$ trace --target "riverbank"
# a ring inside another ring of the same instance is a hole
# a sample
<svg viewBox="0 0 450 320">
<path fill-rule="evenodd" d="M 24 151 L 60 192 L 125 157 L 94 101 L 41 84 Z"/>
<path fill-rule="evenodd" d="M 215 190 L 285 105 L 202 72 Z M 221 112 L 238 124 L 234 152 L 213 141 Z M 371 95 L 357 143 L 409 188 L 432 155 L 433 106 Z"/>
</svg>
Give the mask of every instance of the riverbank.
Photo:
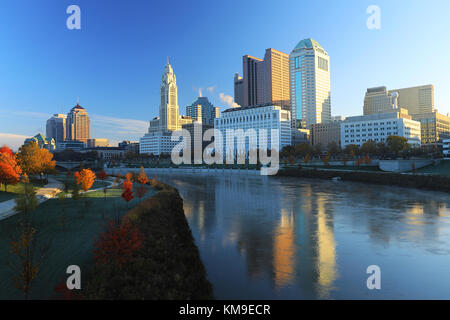
<svg viewBox="0 0 450 320">
<path fill-rule="evenodd" d="M 368 183 L 383 185 L 392 185 L 404 187 L 423 189 L 445 192 L 450 192 L 450 177 L 433 175 L 403 174 L 398 173 L 364 172 L 341 171 L 329 170 L 309 170 L 294 168 L 287 168 L 279 171 L 277 176 L 293 177 L 312 178 L 325 179 L 329 180 L 338 177 L 343 181 L 348 181 Z"/>
<path fill-rule="evenodd" d="M 88 282 L 83 295 L 85 299 L 132 300 L 151 300 L 188 300 L 213 299 L 212 287 L 206 276 L 206 272 L 190 229 L 184 214 L 183 205 L 183 200 L 176 189 L 162 183 L 158 182 L 151 185 L 160 191 L 152 197 L 147 199 L 127 213 L 121 223 L 128 221 L 137 226 L 143 238 L 143 248 L 137 251 L 133 260 L 120 267 L 113 264 L 96 264 L 88 277 Z"/>
</svg>

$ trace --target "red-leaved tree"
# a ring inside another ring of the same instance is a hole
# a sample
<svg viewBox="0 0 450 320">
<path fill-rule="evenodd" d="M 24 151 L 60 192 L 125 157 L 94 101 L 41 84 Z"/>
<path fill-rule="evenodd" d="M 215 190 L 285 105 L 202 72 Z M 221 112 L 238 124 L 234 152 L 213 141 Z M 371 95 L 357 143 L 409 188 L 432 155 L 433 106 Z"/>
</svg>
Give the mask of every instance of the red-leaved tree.
<svg viewBox="0 0 450 320">
<path fill-rule="evenodd" d="M 108 177 L 108 176 L 104 170 L 103 168 L 97 175 L 97 178 L 103 181 L 104 179 L 105 181 Z"/>
<path fill-rule="evenodd" d="M 7 185 L 14 185 L 20 182 L 20 174 L 23 172 L 17 162 L 16 157 L 8 147 L 4 146 L 0 150 L 0 184 L 3 184 L 5 188 L 5 191 L 7 191 Z"/>
<path fill-rule="evenodd" d="M 115 264 L 121 267 L 125 264 L 133 260 L 135 253 L 143 247 L 143 238 L 138 228 L 130 222 L 126 221 L 118 225 L 111 221 L 110 222 L 107 229 L 94 244 L 94 252 L 96 264 Z"/>
<path fill-rule="evenodd" d="M 124 191 L 122 194 L 122 198 L 127 202 L 127 206 L 128 208 L 128 203 L 134 198 L 132 190 L 133 186 L 133 183 L 129 180 L 125 180 L 122 185 L 122 187 Z"/>
</svg>

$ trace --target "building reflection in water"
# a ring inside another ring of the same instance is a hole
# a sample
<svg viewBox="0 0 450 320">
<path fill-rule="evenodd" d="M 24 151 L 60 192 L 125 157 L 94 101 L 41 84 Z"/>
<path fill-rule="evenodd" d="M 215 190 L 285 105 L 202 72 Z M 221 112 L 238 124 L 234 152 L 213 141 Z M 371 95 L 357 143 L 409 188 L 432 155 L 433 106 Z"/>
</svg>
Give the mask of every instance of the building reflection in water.
<svg viewBox="0 0 450 320">
<path fill-rule="evenodd" d="M 435 217 L 449 218 L 448 199 L 429 199 L 422 193 L 405 194 L 404 190 L 394 190 L 390 187 L 361 185 L 348 183 L 337 184 L 330 182 L 305 182 L 294 179 L 280 179 L 267 177 L 213 176 L 169 176 L 166 181 L 178 188 L 184 199 L 185 213 L 200 250 L 214 269 L 212 282 L 222 283 L 220 277 L 226 277 L 226 285 L 235 279 L 241 279 L 235 285 L 231 297 L 241 294 L 245 298 L 255 298 L 262 291 L 271 291 L 266 295 L 271 298 L 282 297 L 307 298 L 333 298 L 340 282 L 340 292 L 345 279 L 341 279 L 338 265 L 337 232 L 344 233 L 350 239 L 359 239 L 362 243 L 382 249 L 394 245 L 394 241 L 419 245 L 426 240 L 433 240 L 433 245 L 443 238 L 439 231 L 442 224 Z M 218 256 L 231 258 L 225 264 L 213 263 Z M 351 240 L 343 245 L 347 255 L 353 251 Z M 272 291 L 260 288 L 262 282 L 268 283 Z M 336 225 L 335 217 L 339 217 L 339 226 Z M 342 249 L 339 260 L 349 259 L 342 256 Z"/>
</svg>

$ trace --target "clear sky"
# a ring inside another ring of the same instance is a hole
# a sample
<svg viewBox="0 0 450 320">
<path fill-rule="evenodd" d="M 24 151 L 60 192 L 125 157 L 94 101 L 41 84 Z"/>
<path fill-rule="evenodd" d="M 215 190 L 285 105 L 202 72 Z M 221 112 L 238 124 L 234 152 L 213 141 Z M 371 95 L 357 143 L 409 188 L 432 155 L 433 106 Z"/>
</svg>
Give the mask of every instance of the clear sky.
<svg viewBox="0 0 450 320">
<path fill-rule="evenodd" d="M 311 37 L 317 40 L 331 56 L 332 115 L 362 115 L 363 98 L 367 87 L 384 85 L 391 89 L 434 83 L 436 107 L 442 113 L 450 113 L 450 18 L 450 0 L 368 0 L 300 0 L 290 1 L 178 0 L 168 1 L 124 0 L 7 0 L 0 4 L 0 144 L 7 143 L 15 147 L 23 142 L 23 138 L 45 131 L 45 121 L 54 113 L 66 113 L 76 104 L 77 96 L 91 116 L 91 133 L 94 138 L 108 138 L 115 143 L 124 139 L 137 140 L 147 131 L 148 120 L 158 115 L 160 81 L 168 55 L 177 77 L 180 112 L 185 114 L 185 107 L 197 98 L 200 87 L 204 95 L 223 110 L 229 106 L 220 99 L 220 94 L 233 96 L 233 77 L 235 72 L 242 72 L 242 56 L 248 54 L 262 58 L 265 49 L 270 47 L 289 53 L 301 39 Z M 67 30 L 67 6 L 75 4 L 81 7 L 81 30 Z M 369 5 L 378 5 L 381 10 L 381 30 L 370 30 L 365 26 L 369 15 L 365 12 Z"/>
</svg>

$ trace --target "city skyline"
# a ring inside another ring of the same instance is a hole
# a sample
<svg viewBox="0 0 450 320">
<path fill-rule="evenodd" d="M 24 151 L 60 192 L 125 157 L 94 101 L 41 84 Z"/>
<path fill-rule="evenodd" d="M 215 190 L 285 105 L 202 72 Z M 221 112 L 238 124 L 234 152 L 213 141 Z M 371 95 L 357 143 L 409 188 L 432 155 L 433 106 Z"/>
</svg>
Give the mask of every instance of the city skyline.
<svg viewBox="0 0 450 320">
<path fill-rule="evenodd" d="M 45 133 L 45 121 L 56 113 L 63 113 L 74 106 L 76 96 L 80 96 L 80 104 L 89 109 L 92 122 L 92 138 L 107 137 L 114 143 L 125 139 L 137 141 L 148 129 L 148 121 L 158 115 L 159 101 L 159 82 L 164 60 L 168 55 L 177 71 L 179 83 L 179 105 L 182 110 L 196 99 L 199 91 L 223 111 L 229 107 L 229 97 L 233 97 L 233 77 L 236 72 L 242 73 L 242 56 L 248 53 L 261 54 L 267 47 L 289 53 L 301 39 L 312 37 L 325 47 L 333 61 L 331 68 L 332 115 L 361 115 L 366 88 L 374 87 L 402 88 L 431 84 L 435 86 L 435 107 L 443 114 L 450 112 L 450 94 L 447 89 L 448 81 L 445 77 L 450 67 L 434 59 L 435 53 L 448 51 L 449 43 L 437 40 L 443 35 L 434 30 L 444 30 L 449 23 L 444 15 L 449 4 L 444 1 L 397 3 L 378 1 L 382 14 L 382 30 L 369 30 L 366 26 L 368 2 L 347 1 L 350 5 L 343 7 L 333 3 L 319 2 L 289 3 L 293 10 L 283 10 L 286 19 L 266 26 L 258 24 L 258 30 L 244 31 L 241 39 L 236 36 L 252 22 L 243 20 L 238 24 L 229 18 L 236 14 L 238 19 L 252 6 L 252 2 L 245 2 L 237 13 L 234 4 L 197 2 L 193 5 L 181 4 L 170 11 L 178 21 L 160 34 L 156 31 L 161 19 L 157 13 L 168 9 L 162 4 L 141 4 L 133 6 L 107 3 L 110 10 L 105 10 L 106 2 L 90 3 L 86 1 L 77 2 L 82 11 L 82 30 L 72 31 L 65 28 L 67 0 L 55 5 L 49 1 L 38 4 L 20 1 L 6 4 L 0 24 L 0 33 L 8 45 L 0 51 L 2 77 L 0 81 L 0 139 L 2 143 L 21 142 L 39 132 Z M 336 22 L 334 30 L 321 25 L 320 20 L 302 15 L 304 19 L 294 19 L 299 12 L 319 10 L 325 3 L 328 9 L 320 11 L 322 19 Z M 263 19 L 282 10 L 283 6 L 266 2 L 264 8 L 256 8 L 253 14 Z M 193 21 L 184 29 L 186 20 L 193 11 L 209 14 L 203 20 Z M 204 52 L 185 55 L 186 50 L 194 50 L 201 42 L 206 43 Z M 424 40 L 433 43 L 433 50 L 423 50 Z M 425 26 L 415 22 L 432 15 Z M 31 11 L 21 10 L 25 2 Z M 143 19 L 149 11 L 152 19 Z M 204 28 L 213 22 L 215 28 Z M 41 28 L 32 28 L 37 22 Z M 199 42 L 192 41 L 196 34 Z M 119 18 L 124 22 L 114 24 Z"/>
</svg>

